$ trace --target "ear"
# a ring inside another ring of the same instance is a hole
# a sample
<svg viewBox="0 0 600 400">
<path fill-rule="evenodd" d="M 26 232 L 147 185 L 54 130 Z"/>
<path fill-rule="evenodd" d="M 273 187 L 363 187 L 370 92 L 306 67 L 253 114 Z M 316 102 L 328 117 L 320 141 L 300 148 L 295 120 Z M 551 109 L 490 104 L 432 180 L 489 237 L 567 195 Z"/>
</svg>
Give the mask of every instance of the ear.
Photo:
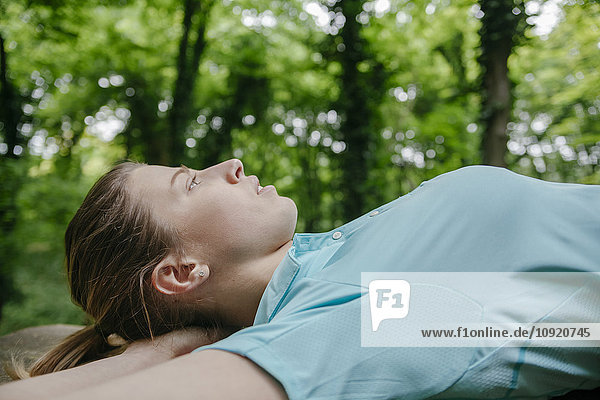
<svg viewBox="0 0 600 400">
<path fill-rule="evenodd" d="M 209 268 L 207 264 L 199 262 L 194 259 L 187 259 L 178 261 L 173 255 L 169 255 L 153 268 L 152 275 L 152 283 L 156 290 L 164 294 L 170 295 L 187 293 L 197 288 L 208 279 L 209 273 Z"/>
</svg>

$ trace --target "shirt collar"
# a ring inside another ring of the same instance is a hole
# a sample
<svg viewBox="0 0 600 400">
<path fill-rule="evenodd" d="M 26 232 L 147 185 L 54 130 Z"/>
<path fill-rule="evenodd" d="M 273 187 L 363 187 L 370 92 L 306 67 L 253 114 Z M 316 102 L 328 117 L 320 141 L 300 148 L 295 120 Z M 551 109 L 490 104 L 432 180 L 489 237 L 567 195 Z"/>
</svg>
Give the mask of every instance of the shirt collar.
<svg viewBox="0 0 600 400">
<path fill-rule="evenodd" d="M 257 325 L 266 323 L 270 321 L 278 309 L 282 301 L 284 296 L 289 290 L 300 269 L 300 264 L 294 256 L 296 236 L 294 236 L 294 240 L 292 246 L 288 250 L 285 256 L 276 269 L 263 294 L 260 301 L 253 325 Z"/>
<path fill-rule="evenodd" d="M 285 296 L 290 290 L 292 284 L 301 273 L 301 263 L 299 260 L 303 255 L 328 245 L 336 241 L 331 239 L 332 234 L 336 231 L 342 232 L 344 237 L 357 229 L 365 223 L 373 215 L 373 211 L 377 211 L 378 215 L 397 205 L 402 197 L 399 198 L 386 204 L 338 228 L 327 232 L 317 233 L 294 233 L 292 246 L 288 250 L 285 256 L 276 269 L 261 298 L 254 321 L 253 326 L 270 322 L 279 309 Z"/>
</svg>

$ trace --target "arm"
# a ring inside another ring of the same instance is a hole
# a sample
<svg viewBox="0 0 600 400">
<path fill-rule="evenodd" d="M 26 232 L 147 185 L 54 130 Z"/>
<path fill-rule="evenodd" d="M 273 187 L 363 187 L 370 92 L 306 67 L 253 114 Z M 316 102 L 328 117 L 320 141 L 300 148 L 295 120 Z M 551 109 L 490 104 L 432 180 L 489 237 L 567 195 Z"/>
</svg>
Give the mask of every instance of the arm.
<svg viewBox="0 0 600 400">
<path fill-rule="evenodd" d="M 187 353 L 200 346 L 215 342 L 217 338 L 221 338 L 231 333 L 231 330 L 222 330 L 214 336 L 208 334 L 206 330 L 199 328 L 187 328 L 184 330 L 174 331 L 156 338 L 154 343 L 147 339 L 134 342 L 120 355 L 91 362 L 87 364 L 54 373 L 38 376 L 0 386 L 0 398 L 23 399 L 40 398 L 44 396 L 52 398 L 103 383 L 107 381 L 129 375 L 152 366 L 163 363 L 176 357 Z"/>
<path fill-rule="evenodd" d="M 123 399 L 138 398 L 147 400 L 176 398 L 180 400 L 193 399 L 226 399 L 288 400 L 286 394 L 279 382 L 261 368 L 247 358 L 225 351 L 208 349 L 179 357 L 148 369 L 89 388 L 72 393 L 62 399 L 66 400 Z"/>
<path fill-rule="evenodd" d="M 124 376 L 159 363 L 166 361 L 171 358 L 160 352 L 142 352 L 126 353 L 95 361 L 84 365 L 61 371 L 13 382 L 0 386 L 0 399 L 27 399 L 40 398 L 44 396 L 55 397 L 82 388 L 88 387 L 112 379 Z"/>
</svg>

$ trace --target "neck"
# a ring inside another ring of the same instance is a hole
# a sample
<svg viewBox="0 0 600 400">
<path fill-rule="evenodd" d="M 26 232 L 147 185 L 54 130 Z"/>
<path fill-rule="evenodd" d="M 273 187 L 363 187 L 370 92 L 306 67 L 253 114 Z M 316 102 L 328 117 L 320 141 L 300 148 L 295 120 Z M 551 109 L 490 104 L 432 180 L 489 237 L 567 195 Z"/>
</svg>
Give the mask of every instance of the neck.
<svg viewBox="0 0 600 400">
<path fill-rule="evenodd" d="M 213 298 L 217 299 L 215 306 L 215 313 L 224 325 L 241 329 L 252 325 L 257 312 L 260 300 L 274 272 L 285 256 L 292 244 L 291 239 L 273 252 L 263 257 L 246 262 L 233 268 L 228 268 L 227 277 L 221 277 L 218 292 L 213 294 Z"/>
</svg>

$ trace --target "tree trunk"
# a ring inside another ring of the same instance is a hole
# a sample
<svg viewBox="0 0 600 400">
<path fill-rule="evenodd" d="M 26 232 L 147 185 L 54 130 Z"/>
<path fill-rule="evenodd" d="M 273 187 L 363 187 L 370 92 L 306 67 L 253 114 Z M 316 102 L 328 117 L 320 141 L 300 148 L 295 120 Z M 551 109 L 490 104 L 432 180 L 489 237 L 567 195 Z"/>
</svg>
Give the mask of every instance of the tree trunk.
<svg viewBox="0 0 600 400">
<path fill-rule="evenodd" d="M 207 136 L 202 140 L 201 144 L 203 147 L 202 154 L 203 168 L 209 167 L 225 160 L 225 158 L 230 158 L 232 150 L 232 130 L 237 128 L 240 124 L 243 112 L 244 102 L 244 90 L 247 90 L 244 84 L 244 76 L 232 75 L 229 79 L 230 83 L 233 87 L 232 94 L 225 103 L 225 107 L 217 112 L 222 119 L 222 125 L 217 129 L 211 129 Z"/>
<path fill-rule="evenodd" d="M 222 106 L 214 110 L 215 114 L 223 118 L 221 127 L 216 130 L 212 129 L 201 142 L 202 150 L 201 154 L 204 167 L 214 165 L 232 157 L 233 130 L 242 126 L 242 119 L 245 114 L 252 114 L 259 121 L 263 120 L 271 97 L 268 77 L 263 76 L 265 67 L 260 49 L 251 43 L 247 43 L 247 48 L 239 52 L 243 54 L 236 63 L 237 67 L 231 69 L 227 85 L 231 91 L 224 99 Z M 256 52 L 251 52 L 247 50 L 256 48 Z"/>
<path fill-rule="evenodd" d="M 127 150 L 128 157 L 136 159 L 141 155 L 144 161 L 150 164 L 156 164 L 167 165 L 171 162 L 169 149 L 169 136 L 164 133 L 169 130 L 168 122 L 163 118 L 158 117 L 156 111 L 158 102 L 160 101 L 160 94 L 154 88 L 155 84 L 136 72 L 129 72 L 128 77 L 129 85 L 135 89 L 135 95 L 129 99 L 129 107 L 131 111 L 131 117 L 126 130 L 123 134 Z"/>
<path fill-rule="evenodd" d="M 7 71 L 7 55 L 5 51 L 3 36 L 0 33 L 0 120 L 3 124 L 3 128 L 0 131 L 3 135 L 4 142 L 7 146 L 7 153 L 2 157 L 19 158 L 14 153 L 14 147 L 18 144 L 18 132 L 17 128 L 20 117 L 20 105 L 15 95 L 15 91 L 12 83 L 8 80 Z"/>
<path fill-rule="evenodd" d="M 6 154 L 0 154 L 0 175 L 1 179 L 0 190 L 0 319 L 3 304 L 9 299 L 17 299 L 21 297 L 14 287 L 11 276 L 12 261 L 14 257 L 15 245 L 12 235 L 16 224 L 18 211 L 16 199 L 21 185 L 25 168 L 18 164 L 21 153 L 15 155 L 14 148 L 18 145 L 25 151 L 23 141 L 19 136 L 17 127 L 21 116 L 20 102 L 12 85 L 8 78 L 7 56 L 4 46 L 4 38 L 0 33 L 0 121 L 2 125 L 0 132 L 7 147 Z"/>
<path fill-rule="evenodd" d="M 302 194 L 303 202 L 303 210 L 302 214 L 304 219 L 304 231 L 309 232 L 315 232 L 321 229 L 319 223 L 322 217 L 320 202 L 322 191 L 321 182 L 317 173 L 318 168 L 316 158 L 317 151 L 315 147 L 311 147 L 307 142 L 306 138 L 301 138 L 298 148 L 299 162 L 303 172 L 302 178 L 303 182 L 302 186 L 304 190 Z"/>
<path fill-rule="evenodd" d="M 172 108 L 169 115 L 170 131 L 168 149 L 170 163 L 176 163 L 183 158 L 185 147 L 185 129 L 192 115 L 192 95 L 198 73 L 198 69 L 201 57 L 206 44 L 205 33 L 208 16 L 214 2 L 213 0 L 185 0 L 184 11 L 183 32 L 179 47 L 179 52 L 177 64 L 177 78 L 175 83 Z M 191 31 L 196 31 L 196 37 L 191 45 Z"/>
<path fill-rule="evenodd" d="M 367 180 L 374 152 L 374 142 L 372 138 L 373 133 L 374 105 L 379 100 L 381 82 L 379 81 L 377 72 L 380 67 L 368 50 L 366 41 L 360 35 L 361 25 L 357 22 L 356 17 L 362 10 L 362 1 L 356 0 L 345 0 L 339 3 L 346 20 L 340 33 L 343 48 L 339 55 L 342 68 L 340 83 L 340 95 L 336 108 L 342 117 L 341 129 L 342 137 L 346 145 L 345 151 L 340 154 L 340 166 L 342 170 L 342 180 L 340 189 L 343 195 L 342 206 L 343 219 L 347 221 L 356 218 L 364 212 L 367 206 L 366 195 Z M 360 63 L 365 63 L 371 66 L 366 72 L 359 71 L 358 67 Z"/>
<path fill-rule="evenodd" d="M 506 167 L 505 157 L 507 145 L 507 135 L 506 128 L 511 116 L 512 104 L 512 87 L 508 74 L 507 60 L 513 49 L 515 36 L 518 24 L 521 17 L 513 14 L 512 10 L 517 7 L 513 1 L 480 0 L 481 9 L 484 14 L 480 31 L 482 53 L 478 60 L 482 70 L 481 92 L 482 96 L 482 108 L 481 117 L 484 127 L 481 150 L 483 164 Z M 524 16 L 524 11 L 519 14 Z"/>
</svg>

